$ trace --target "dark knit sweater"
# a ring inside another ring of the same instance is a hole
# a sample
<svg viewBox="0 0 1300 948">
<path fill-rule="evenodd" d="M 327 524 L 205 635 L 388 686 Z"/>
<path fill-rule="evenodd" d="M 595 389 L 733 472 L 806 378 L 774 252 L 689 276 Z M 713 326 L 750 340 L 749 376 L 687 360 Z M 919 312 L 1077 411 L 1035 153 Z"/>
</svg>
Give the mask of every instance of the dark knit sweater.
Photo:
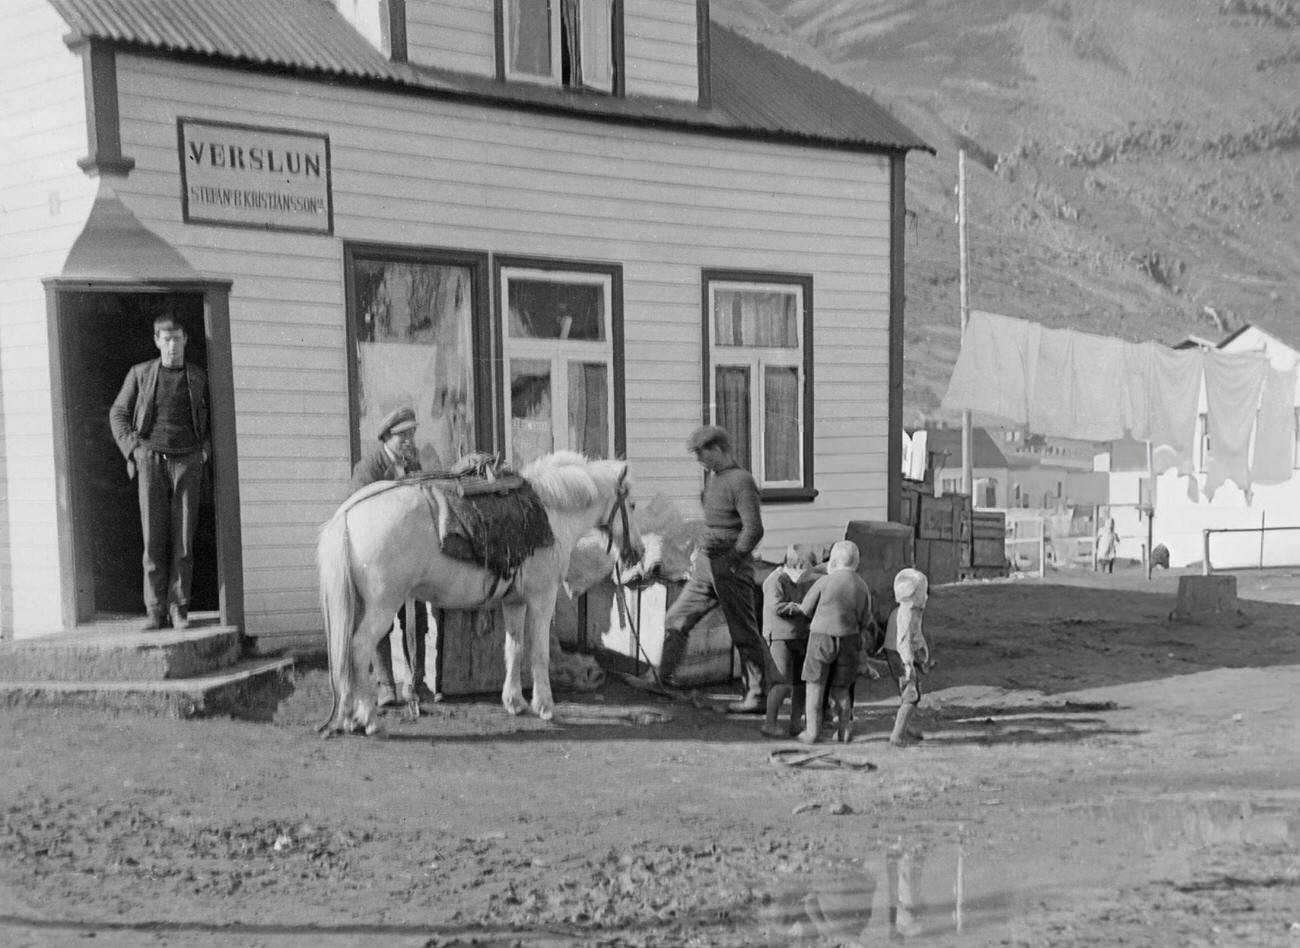
<svg viewBox="0 0 1300 948">
<path fill-rule="evenodd" d="M 702 500 L 706 534 L 703 547 L 709 556 L 718 556 L 733 553 L 744 556 L 751 554 L 763 537 L 764 531 L 761 515 L 761 506 L 756 482 L 750 473 L 734 463 L 729 467 L 713 473 L 708 477 Z"/>
</svg>

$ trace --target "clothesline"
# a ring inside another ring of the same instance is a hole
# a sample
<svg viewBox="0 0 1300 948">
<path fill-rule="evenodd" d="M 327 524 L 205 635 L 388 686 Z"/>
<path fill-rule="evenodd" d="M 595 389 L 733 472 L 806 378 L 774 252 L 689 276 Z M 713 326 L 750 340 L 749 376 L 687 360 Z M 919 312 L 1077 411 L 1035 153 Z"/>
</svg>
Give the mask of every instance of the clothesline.
<svg viewBox="0 0 1300 948">
<path fill-rule="evenodd" d="M 1296 367 L 1278 371 L 1261 353 L 1229 353 L 1214 349 L 1174 349 L 1152 342 L 1138 343 L 1070 330 L 1054 330 L 1020 319 L 975 310 L 971 314 L 942 408 L 992 414 L 1041 435 L 1104 442 L 1129 437 L 1168 449 L 1179 474 L 1193 474 L 1198 420 L 1203 393 L 1209 449 L 1205 462 L 1205 491 L 1209 496 L 1228 479 L 1248 493 L 1252 483 L 1275 484 L 1290 479 L 1295 432 Z"/>
</svg>

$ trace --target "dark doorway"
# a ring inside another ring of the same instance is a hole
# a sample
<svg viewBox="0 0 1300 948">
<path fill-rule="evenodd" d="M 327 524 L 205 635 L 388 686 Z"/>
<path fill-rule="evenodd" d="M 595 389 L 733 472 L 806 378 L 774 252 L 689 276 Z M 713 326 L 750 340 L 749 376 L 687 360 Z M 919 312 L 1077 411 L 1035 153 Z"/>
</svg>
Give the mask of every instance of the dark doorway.
<svg viewBox="0 0 1300 948">
<path fill-rule="evenodd" d="M 136 482 L 128 477 L 125 461 L 113 439 L 109 423 L 109 409 L 132 365 L 159 356 L 153 341 L 153 321 L 161 312 L 177 315 L 187 333 L 186 361 L 207 368 L 203 293 L 89 292 L 64 291 L 60 295 L 59 313 L 69 445 L 69 482 L 74 516 L 78 622 L 144 613 L 141 564 L 143 549 Z M 191 612 L 212 611 L 218 609 L 218 569 L 211 471 L 206 472 L 196 539 Z"/>
</svg>

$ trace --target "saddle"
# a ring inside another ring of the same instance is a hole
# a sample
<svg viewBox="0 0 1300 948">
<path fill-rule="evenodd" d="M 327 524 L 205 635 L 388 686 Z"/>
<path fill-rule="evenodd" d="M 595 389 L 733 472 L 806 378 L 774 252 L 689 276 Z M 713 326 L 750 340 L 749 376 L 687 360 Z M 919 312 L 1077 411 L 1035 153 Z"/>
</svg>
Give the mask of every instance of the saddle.
<svg viewBox="0 0 1300 948">
<path fill-rule="evenodd" d="M 448 469 L 419 473 L 402 481 L 416 484 L 430 504 L 439 528 L 442 550 L 449 556 L 480 566 L 501 580 L 511 577 L 536 550 L 554 544 L 554 537 L 545 508 L 531 485 L 493 454 L 470 454 Z"/>
</svg>

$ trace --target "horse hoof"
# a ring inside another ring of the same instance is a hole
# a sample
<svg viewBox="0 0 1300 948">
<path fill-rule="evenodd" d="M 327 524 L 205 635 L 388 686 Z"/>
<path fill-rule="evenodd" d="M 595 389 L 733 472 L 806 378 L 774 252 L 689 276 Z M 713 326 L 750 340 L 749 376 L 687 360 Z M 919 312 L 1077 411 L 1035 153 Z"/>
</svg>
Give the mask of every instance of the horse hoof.
<svg viewBox="0 0 1300 948">
<path fill-rule="evenodd" d="M 536 711 L 536 716 L 544 721 L 551 721 L 554 717 L 554 712 L 553 708 L 548 707 L 544 707 Z"/>
</svg>

